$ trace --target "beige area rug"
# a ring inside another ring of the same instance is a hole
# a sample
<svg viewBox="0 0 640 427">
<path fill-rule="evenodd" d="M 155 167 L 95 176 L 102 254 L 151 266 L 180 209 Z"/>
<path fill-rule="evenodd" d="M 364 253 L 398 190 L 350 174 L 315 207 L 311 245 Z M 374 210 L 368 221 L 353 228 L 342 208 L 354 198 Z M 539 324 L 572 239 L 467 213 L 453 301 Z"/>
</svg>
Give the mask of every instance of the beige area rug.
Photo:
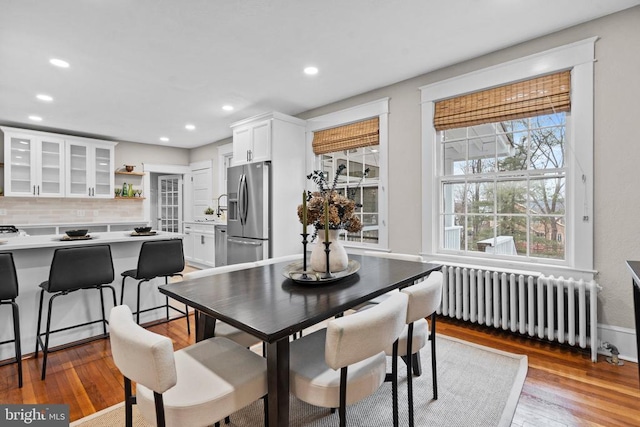
<svg viewBox="0 0 640 427">
<path fill-rule="evenodd" d="M 419 427 L 436 426 L 442 427 L 479 426 L 510 426 L 527 372 L 527 357 L 504 352 L 439 335 L 437 339 L 438 400 L 433 400 L 432 390 L 430 350 L 426 348 L 421 351 L 423 374 L 414 378 L 415 423 Z M 374 395 L 347 408 L 348 427 L 392 426 L 391 403 L 391 383 L 385 383 Z M 314 407 L 292 397 L 290 403 L 290 426 L 321 427 L 338 426 L 338 413 L 331 414 L 328 409 Z M 71 423 L 71 427 L 107 427 L 124 426 L 124 408 L 122 403 Z M 258 427 L 263 425 L 262 401 L 258 401 L 231 416 L 229 427 Z M 399 361 L 399 378 L 400 426 L 408 425 L 406 398 L 406 371 L 404 363 Z M 134 405 L 134 427 L 150 426 L 141 417 Z"/>
</svg>

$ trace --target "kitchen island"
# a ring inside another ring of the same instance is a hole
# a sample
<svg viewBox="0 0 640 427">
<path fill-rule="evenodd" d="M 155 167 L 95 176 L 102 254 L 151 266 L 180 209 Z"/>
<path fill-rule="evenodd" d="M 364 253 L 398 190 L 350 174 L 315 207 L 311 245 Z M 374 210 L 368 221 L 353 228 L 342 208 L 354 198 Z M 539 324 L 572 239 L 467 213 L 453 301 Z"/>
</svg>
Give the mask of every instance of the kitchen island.
<svg viewBox="0 0 640 427">
<path fill-rule="evenodd" d="M 23 355 L 30 353 L 35 349 L 40 290 L 39 284 L 48 279 L 49 270 L 55 249 L 62 247 L 109 244 L 111 248 L 115 276 L 113 285 L 116 290 L 118 304 L 120 299 L 121 278 L 120 274 L 124 271 L 136 268 L 141 245 L 143 241 L 170 239 L 184 237 L 179 233 L 159 232 L 154 235 L 133 236 L 131 231 L 90 233 L 91 239 L 62 241 L 63 235 L 22 236 L 7 238 L 0 236 L 0 252 L 12 252 L 15 261 L 19 286 L 19 295 L 16 301 L 20 308 L 20 327 L 22 350 Z M 54 303 L 51 329 L 53 330 L 101 318 L 99 291 L 93 289 L 73 292 L 62 298 L 57 298 Z M 54 334 L 50 338 L 50 348 L 102 334 L 101 324 L 94 324 Z M 145 308 L 164 304 L 164 297 L 157 291 L 157 286 L 164 283 L 164 279 L 156 279 L 141 287 L 141 308 Z M 135 310 L 137 281 L 128 278 L 125 289 L 124 302 Z M 166 315 L 165 310 L 155 310 L 141 314 L 141 324 L 161 318 Z M 14 355 L 12 345 L 0 346 L 0 360 L 8 359 Z M 0 312 L 0 321 L 7 325 L 11 323 L 11 311 L 3 308 Z M 12 328 L 4 328 L 0 332 L 0 342 L 14 338 Z M 111 293 L 108 289 L 104 291 L 107 316 L 113 304 Z M 45 312 L 50 294 L 45 294 Z M 45 325 L 43 320 L 42 332 Z"/>
</svg>

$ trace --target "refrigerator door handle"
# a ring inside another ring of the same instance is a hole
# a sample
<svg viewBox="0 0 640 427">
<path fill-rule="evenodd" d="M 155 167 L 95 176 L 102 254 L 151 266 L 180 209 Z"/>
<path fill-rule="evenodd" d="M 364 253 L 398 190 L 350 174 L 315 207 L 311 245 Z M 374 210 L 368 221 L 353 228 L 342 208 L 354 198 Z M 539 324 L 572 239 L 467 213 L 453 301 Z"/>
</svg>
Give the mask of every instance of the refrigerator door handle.
<svg viewBox="0 0 640 427">
<path fill-rule="evenodd" d="M 248 186 L 247 182 L 246 175 L 243 174 L 242 178 L 243 184 L 243 194 L 242 198 L 243 210 L 243 225 L 245 225 L 247 221 L 248 211 Z"/>
<path fill-rule="evenodd" d="M 262 242 L 253 242 L 241 240 L 237 240 L 232 238 L 228 238 L 227 241 L 233 243 L 245 245 L 258 246 L 260 246 L 264 243 Z"/>
<path fill-rule="evenodd" d="M 238 193 L 237 191 L 238 197 L 238 218 L 240 222 L 241 225 L 244 225 L 243 219 L 244 215 L 243 208 L 243 183 L 244 175 L 243 173 L 238 181 Z"/>
</svg>

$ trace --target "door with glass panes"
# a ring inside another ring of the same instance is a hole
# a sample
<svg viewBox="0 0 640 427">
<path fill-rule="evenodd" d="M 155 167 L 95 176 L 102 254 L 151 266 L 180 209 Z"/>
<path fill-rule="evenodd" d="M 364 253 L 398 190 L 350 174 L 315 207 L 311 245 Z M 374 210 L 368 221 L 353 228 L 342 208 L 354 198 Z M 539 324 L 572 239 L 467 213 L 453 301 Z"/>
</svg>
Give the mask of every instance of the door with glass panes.
<svg viewBox="0 0 640 427">
<path fill-rule="evenodd" d="M 176 175 L 168 175 L 158 177 L 158 228 L 160 231 L 177 232 L 181 232 L 182 228 L 182 195 L 183 183 L 182 176 Z"/>
</svg>

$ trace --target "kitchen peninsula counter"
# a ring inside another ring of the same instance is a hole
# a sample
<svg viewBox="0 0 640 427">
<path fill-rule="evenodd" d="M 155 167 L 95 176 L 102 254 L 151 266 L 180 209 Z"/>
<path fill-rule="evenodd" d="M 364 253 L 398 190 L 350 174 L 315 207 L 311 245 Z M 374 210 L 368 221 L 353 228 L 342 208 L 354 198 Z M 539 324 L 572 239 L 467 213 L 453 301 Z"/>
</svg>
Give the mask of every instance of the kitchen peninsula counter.
<svg viewBox="0 0 640 427">
<path fill-rule="evenodd" d="M 39 284 L 48 279 L 50 266 L 55 249 L 63 247 L 109 244 L 111 248 L 114 270 L 114 281 L 111 285 L 115 288 L 118 304 L 120 300 L 121 272 L 137 268 L 137 261 L 141 246 L 144 241 L 183 238 L 182 233 L 159 232 L 154 235 L 132 236 L 132 231 L 90 232 L 91 239 L 62 241 L 64 234 L 52 235 L 6 237 L 0 236 L 0 252 L 12 252 L 15 261 L 19 287 L 19 295 L 16 301 L 20 308 L 20 329 L 23 355 L 32 352 L 35 347 L 40 291 Z M 52 330 L 101 318 L 100 295 L 96 289 L 77 291 L 56 299 L 53 305 Z M 95 324 L 54 334 L 50 338 L 50 348 L 102 334 L 101 324 Z M 164 297 L 157 291 L 157 286 L 164 283 L 164 279 L 155 279 L 141 286 L 141 308 L 145 308 L 164 304 Z M 124 302 L 135 310 L 137 281 L 128 278 L 125 289 Z M 154 310 L 141 314 L 141 323 L 149 322 L 166 316 L 165 310 Z M 0 346 L 0 361 L 13 357 L 13 345 Z M 104 293 L 107 318 L 113 303 L 111 291 L 107 287 Z M 0 322 L 11 324 L 11 310 L 0 310 Z M 14 338 L 11 328 L 4 328 L 0 333 L 0 342 Z M 45 328 L 46 309 L 50 295 L 45 293 L 42 332 Z"/>
</svg>

